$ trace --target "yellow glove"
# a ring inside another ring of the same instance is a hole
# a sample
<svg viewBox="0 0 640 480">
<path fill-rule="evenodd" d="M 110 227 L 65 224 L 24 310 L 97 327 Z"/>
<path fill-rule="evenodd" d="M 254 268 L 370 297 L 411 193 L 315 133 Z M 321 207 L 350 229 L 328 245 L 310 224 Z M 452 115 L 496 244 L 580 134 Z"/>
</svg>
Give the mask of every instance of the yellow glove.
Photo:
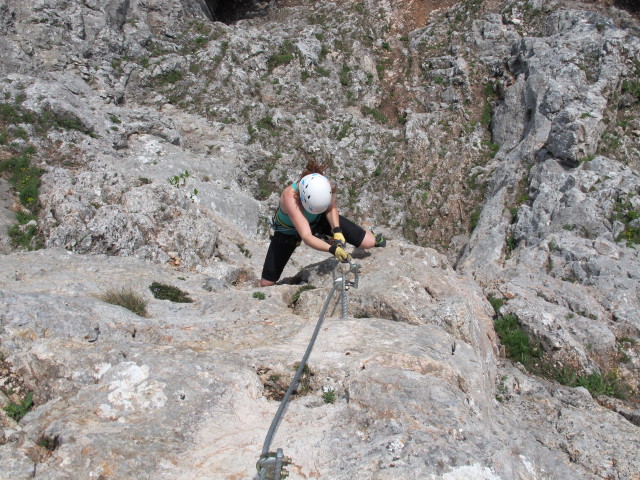
<svg viewBox="0 0 640 480">
<path fill-rule="evenodd" d="M 331 245 L 329 252 L 335 256 L 341 263 L 351 262 L 352 258 L 350 254 L 343 248 L 339 246 L 335 245 Z"/>
<path fill-rule="evenodd" d="M 346 240 L 340 228 L 337 227 L 333 229 L 333 239 L 336 241 L 343 247 L 346 245 Z"/>
</svg>

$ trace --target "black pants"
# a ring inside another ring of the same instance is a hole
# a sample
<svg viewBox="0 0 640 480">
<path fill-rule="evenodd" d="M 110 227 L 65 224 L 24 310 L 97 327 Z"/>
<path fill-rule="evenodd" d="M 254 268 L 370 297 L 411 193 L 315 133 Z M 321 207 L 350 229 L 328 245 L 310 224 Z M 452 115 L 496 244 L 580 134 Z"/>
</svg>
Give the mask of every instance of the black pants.
<svg viewBox="0 0 640 480">
<path fill-rule="evenodd" d="M 300 236 L 296 234 L 292 235 L 288 235 L 280 232 L 276 232 L 271 238 L 270 245 L 265 260 L 262 273 L 262 278 L 275 283 L 278 281 L 292 254 L 301 241 Z M 362 243 L 367 232 L 356 224 L 340 215 L 339 218 L 339 224 L 346 241 L 350 244 L 357 247 Z M 331 227 L 323 213 L 316 225 L 311 226 L 313 234 L 318 233 L 332 236 Z"/>
</svg>

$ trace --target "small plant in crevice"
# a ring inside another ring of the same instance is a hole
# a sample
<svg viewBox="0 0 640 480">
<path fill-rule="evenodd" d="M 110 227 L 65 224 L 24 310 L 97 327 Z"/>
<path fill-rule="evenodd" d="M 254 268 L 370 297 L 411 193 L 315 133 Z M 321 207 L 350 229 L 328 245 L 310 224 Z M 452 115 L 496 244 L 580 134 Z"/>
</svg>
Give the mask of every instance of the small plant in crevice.
<svg viewBox="0 0 640 480">
<path fill-rule="evenodd" d="M 267 65 L 269 74 L 271 74 L 275 68 L 280 66 L 289 64 L 293 59 L 298 49 L 291 41 L 287 40 L 280 47 L 277 52 L 271 55 L 267 61 Z"/>
<path fill-rule="evenodd" d="M 510 258 L 513 251 L 517 248 L 518 242 L 514 234 L 510 234 L 512 235 L 507 236 L 505 240 L 505 258 Z"/>
<path fill-rule="evenodd" d="M 250 258 L 251 258 L 252 255 L 250 251 L 245 245 L 241 243 L 237 243 L 236 245 L 240 251 L 245 257 Z"/>
<path fill-rule="evenodd" d="M 153 295 L 155 299 L 165 300 L 169 300 L 176 303 L 190 303 L 194 301 L 189 297 L 188 293 L 174 286 L 164 284 L 157 282 L 153 282 L 149 288 Z"/>
<path fill-rule="evenodd" d="M 267 367 L 261 367 L 257 368 L 256 372 L 260 379 L 263 385 L 263 395 L 270 400 L 281 401 L 287 391 L 294 376 L 297 371 L 299 364 L 295 364 L 292 368 L 293 372 L 288 369 L 285 371 L 278 369 Z M 306 363 L 298 383 L 297 387 L 293 392 L 294 395 L 308 395 L 311 391 L 311 380 L 314 375 Z"/>
<path fill-rule="evenodd" d="M 97 298 L 104 302 L 111 304 L 120 306 L 129 310 L 135 314 L 142 317 L 146 317 L 147 313 L 146 309 L 147 305 L 147 301 L 139 294 L 129 287 L 123 287 L 119 288 L 110 288 L 105 292 L 97 296 Z"/>
<path fill-rule="evenodd" d="M 508 397 L 508 388 L 505 384 L 505 382 L 508 378 L 508 376 L 507 375 L 503 375 L 500 379 L 497 386 L 497 393 L 495 397 L 497 401 L 501 403 L 505 401 Z"/>
<path fill-rule="evenodd" d="M 246 283 L 251 281 L 254 277 L 254 275 L 250 270 L 243 268 L 241 268 L 237 273 L 236 278 L 231 282 L 233 286 L 239 286 Z"/>
<path fill-rule="evenodd" d="M 168 178 L 167 180 L 169 184 L 178 188 L 182 186 L 186 185 L 186 182 L 190 175 L 189 171 L 185 169 L 185 171 L 173 176 Z"/>
<path fill-rule="evenodd" d="M 334 389 L 329 387 L 330 388 L 323 389 L 322 397 L 324 402 L 325 403 L 329 404 L 333 404 L 335 402 L 336 398 L 336 394 Z"/>
<path fill-rule="evenodd" d="M 58 446 L 59 440 L 57 436 L 54 437 L 43 435 L 36 443 L 38 446 L 43 448 L 49 452 L 53 452 Z"/>
<path fill-rule="evenodd" d="M 155 86 L 160 86 L 160 87 L 164 86 L 173 85 L 177 83 L 184 78 L 185 73 L 177 70 L 172 70 L 165 73 L 160 74 L 153 77 L 153 82 Z"/>
<path fill-rule="evenodd" d="M 256 292 L 253 293 L 253 298 L 255 298 L 259 300 L 265 300 L 266 297 L 264 293 L 256 291 Z"/>
<path fill-rule="evenodd" d="M 386 123 L 387 119 L 383 113 L 375 108 L 368 107 L 366 106 L 362 106 L 361 109 L 362 114 L 366 116 L 372 116 L 377 122 L 382 123 Z"/>
<path fill-rule="evenodd" d="M 293 306 L 299 301 L 301 294 L 305 291 L 312 290 L 316 288 L 314 285 L 308 284 L 300 287 L 294 294 L 291 299 L 290 305 Z"/>
<path fill-rule="evenodd" d="M 614 206 L 614 211 L 612 220 L 621 222 L 625 228 L 616 236 L 616 241 L 625 241 L 628 247 L 634 244 L 640 244 L 640 210 L 634 208 L 631 202 L 628 198 L 626 199 L 618 198 Z"/>
<path fill-rule="evenodd" d="M 10 402 L 2 408 L 9 417 L 18 422 L 22 419 L 33 406 L 33 397 L 32 393 L 28 393 L 19 403 Z"/>
<path fill-rule="evenodd" d="M 502 298 L 496 297 L 489 295 L 487 299 L 493 308 L 496 315 L 500 315 L 500 308 L 504 305 L 504 301 Z"/>
<path fill-rule="evenodd" d="M 294 390 L 293 393 L 300 395 L 305 395 L 311 392 L 311 382 L 314 375 L 307 363 L 303 368 L 302 373 L 299 379 L 298 384 Z M 293 365 L 293 370 L 297 372 L 300 365 L 299 362 Z"/>
<path fill-rule="evenodd" d="M 472 212 L 470 218 L 470 234 L 474 231 L 478 224 L 481 214 L 482 210 L 480 206 L 477 206 Z"/>
</svg>

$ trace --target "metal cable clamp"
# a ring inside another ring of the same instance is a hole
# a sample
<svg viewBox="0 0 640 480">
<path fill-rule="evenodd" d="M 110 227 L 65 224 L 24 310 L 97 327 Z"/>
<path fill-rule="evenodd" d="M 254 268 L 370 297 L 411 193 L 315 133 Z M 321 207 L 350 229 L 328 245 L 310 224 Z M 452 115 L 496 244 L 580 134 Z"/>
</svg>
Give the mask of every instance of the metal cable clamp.
<svg viewBox="0 0 640 480">
<path fill-rule="evenodd" d="M 341 318 L 346 320 L 347 308 L 347 298 L 346 293 L 351 287 L 358 288 L 359 280 L 359 266 L 357 263 L 349 261 L 344 263 L 338 263 L 338 269 L 340 270 L 341 276 L 337 278 L 335 277 L 337 268 L 333 273 L 334 281 L 334 285 L 339 285 L 341 289 Z M 348 279 L 352 273 L 352 280 Z"/>
<path fill-rule="evenodd" d="M 291 463 L 291 458 L 283 456 L 283 450 L 279 447 L 276 453 L 270 452 L 263 454 L 257 462 L 256 467 L 258 470 L 258 478 L 261 480 L 280 480 L 288 477 L 289 473 L 284 467 Z"/>
</svg>

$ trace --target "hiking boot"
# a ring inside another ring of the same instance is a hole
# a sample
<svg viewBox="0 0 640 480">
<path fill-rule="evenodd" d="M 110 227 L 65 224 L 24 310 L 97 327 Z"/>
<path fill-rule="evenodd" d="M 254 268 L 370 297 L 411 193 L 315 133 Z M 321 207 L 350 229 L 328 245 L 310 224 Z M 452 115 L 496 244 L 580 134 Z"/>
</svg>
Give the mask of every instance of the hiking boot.
<svg viewBox="0 0 640 480">
<path fill-rule="evenodd" d="M 385 247 L 386 245 L 386 240 L 380 232 L 379 234 L 375 235 L 375 247 Z"/>
</svg>

